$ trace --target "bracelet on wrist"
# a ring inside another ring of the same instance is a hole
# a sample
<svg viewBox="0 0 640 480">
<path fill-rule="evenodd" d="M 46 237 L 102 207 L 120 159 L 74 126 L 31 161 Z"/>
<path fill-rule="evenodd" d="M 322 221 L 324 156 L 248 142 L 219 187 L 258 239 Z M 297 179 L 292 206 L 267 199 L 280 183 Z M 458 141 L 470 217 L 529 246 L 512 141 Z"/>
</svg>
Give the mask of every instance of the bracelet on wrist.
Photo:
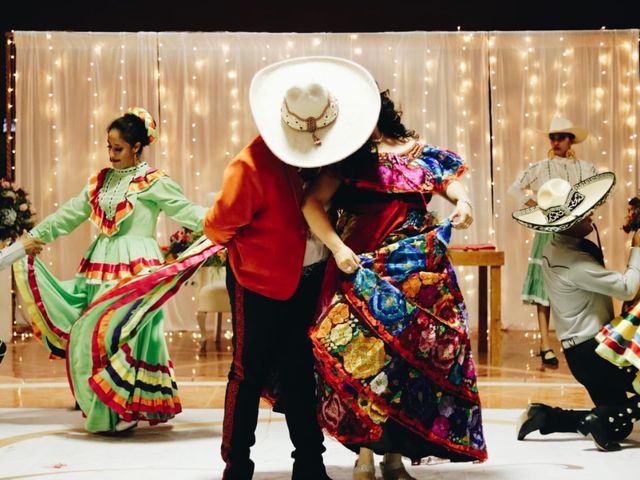
<svg viewBox="0 0 640 480">
<path fill-rule="evenodd" d="M 468 205 L 471 210 L 473 210 L 473 205 L 471 201 L 467 199 L 461 199 L 456 202 L 457 203 L 463 203 Z"/>
</svg>

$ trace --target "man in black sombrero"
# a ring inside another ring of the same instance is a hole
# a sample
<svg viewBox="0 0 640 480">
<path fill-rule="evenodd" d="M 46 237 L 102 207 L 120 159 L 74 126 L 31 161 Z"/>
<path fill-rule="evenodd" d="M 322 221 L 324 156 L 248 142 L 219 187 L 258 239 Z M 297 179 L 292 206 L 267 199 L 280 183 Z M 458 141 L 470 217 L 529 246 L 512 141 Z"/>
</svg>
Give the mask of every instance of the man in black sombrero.
<svg viewBox="0 0 640 480">
<path fill-rule="evenodd" d="M 586 388 L 596 407 L 591 410 L 567 410 L 538 403 L 531 403 L 521 417 L 518 426 L 518 439 L 523 440 L 529 433 L 538 430 L 543 434 L 558 432 L 579 432 L 586 435 L 591 434 L 599 450 L 617 450 L 621 448 L 618 442 L 630 434 L 636 419 L 640 418 L 640 395 L 628 396 L 628 392 L 634 393 L 632 383 L 637 371 L 634 367 L 619 368 L 597 354 L 595 336 L 614 316 L 612 297 L 625 301 L 634 299 L 640 285 L 640 233 L 634 233 L 627 269 L 623 273 L 608 270 L 604 265 L 601 249 L 585 237 L 594 230 L 593 210 L 603 203 L 615 184 L 615 175 L 609 171 L 589 178 L 572 186 L 564 179 L 551 179 L 539 189 L 537 206 L 513 212 L 513 218 L 525 227 L 554 234 L 543 254 L 543 274 L 556 326 L 556 333 L 562 345 L 565 358 L 573 376 Z"/>
</svg>

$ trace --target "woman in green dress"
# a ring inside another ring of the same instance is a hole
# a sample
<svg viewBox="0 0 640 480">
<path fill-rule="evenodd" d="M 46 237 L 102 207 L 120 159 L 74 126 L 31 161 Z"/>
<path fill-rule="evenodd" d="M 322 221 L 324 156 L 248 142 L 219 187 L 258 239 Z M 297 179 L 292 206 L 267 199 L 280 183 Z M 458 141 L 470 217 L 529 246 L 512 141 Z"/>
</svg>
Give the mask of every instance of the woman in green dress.
<svg viewBox="0 0 640 480">
<path fill-rule="evenodd" d="M 156 123 L 148 112 L 140 108 L 131 108 L 125 115 L 114 120 L 107 129 L 110 166 L 92 175 L 79 195 L 71 199 L 31 230 L 31 235 L 48 243 L 72 231 L 88 219 L 98 228 L 98 234 L 81 261 L 74 279 L 65 281 L 57 280 L 37 258 L 29 257 L 13 265 L 17 284 L 27 305 L 36 336 L 41 339 L 53 358 L 65 358 L 69 383 L 79 406 L 86 417 L 85 430 L 92 432 L 122 431 L 133 427 L 142 419 L 153 424 L 166 421 L 181 411 L 173 367 L 164 338 L 161 309 L 142 316 L 132 314 L 122 318 L 98 311 L 103 306 L 91 304 L 118 283 L 163 263 L 164 259 L 156 239 L 156 225 L 159 214 L 163 212 L 183 226 L 200 231 L 206 209 L 189 201 L 180 188 L 165 172 L 151 167 L 141 159 L 142 150 L 156 139 Z"/>
<path fill-rule="evenodd" d="M 537 191 L 545 182 L 552 178 L 563 178 L 573 185 L 584 179 L 597 174 L 597 170 L 591 162 L 577 158 L 572 146 L 585 140 L 589 133 L 583 128 L 575 125 L 568 119 L 553 117 L 548 132 L 543 132 L 549 137 L 550 147 L 546 159 L 534 163 L 520 173 L 508 190 L 509 194 L 523 205 L 530 207 L 537 205 L 536 200 Z M 542 232 L 535 232 L 528 262 L 528 268 L 522 289 L 521 298 L 523 303 L 535 305 L 538 319 L 540 344 L 539 357 L 540 355 L 543 367 L 558 368 L 559 361 L 550 345 L 549 328 L 551 308 L 542 275 L 542 256 L 544 248 L 550 241 L 552 235 Z"/>
</svg>

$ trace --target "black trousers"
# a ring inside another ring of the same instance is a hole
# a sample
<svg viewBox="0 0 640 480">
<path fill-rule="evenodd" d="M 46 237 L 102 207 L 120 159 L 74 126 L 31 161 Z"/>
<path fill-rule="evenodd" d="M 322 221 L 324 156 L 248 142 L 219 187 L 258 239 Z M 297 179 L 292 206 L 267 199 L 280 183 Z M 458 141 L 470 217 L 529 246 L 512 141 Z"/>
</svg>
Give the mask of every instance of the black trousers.
<svg viewBox="0 0 640 480">
<path fill-rule="evenodd" d="M 633 429 L 632 419 L 640 419 L 640 397 L 636 395 L 629 398 L 628 392 L 634 393 L 632 383 L 636 373 L 635 368 L 619 368 L 597 354 L 595 350 L 598 344 L 595 338 L 564 350 L 564 355 L 570 370 L 575 379 L 585 387 L 596 407 L 593 411 L 606 421 L 607 426 L 613 439 L 622 439 L 627 437 Z M 554 408 L 548 415 L 544 427 L 540 429 L 540 433 L 565 432 L 577 432 L 582 419 L 593 410 L 569 410 Z"/>
<path fill-rule="evenodd" d="M 233 361 L 230 369 L 226 393 L 221 454 L 226 466 L 223 476 L 223 480 L 243 480 L 252 478 L 254 465 L 250 458 L 250 449 L 254 444 L 261 390 L 267 385 L 274 371 L 278 379 L 278 406 L 284 410 L 289 434 L 295 450 L 291 455 L 294 459 L 293 478 L 306 479 L 323 478 L 324 470 L 322 459 L 324 437 L 317 423 L 316 409 L 317 403 L 312 346 L 308 332 L 314 317 L 324 270 L 324 263 L 316 265 L 303 275 L 293 297 L 285 301 L 271 299 L 244 288 L 237 282 L 231 269 L 227 267 L 227 287 L 232 305 L 233 343 Z"/>
</svg>

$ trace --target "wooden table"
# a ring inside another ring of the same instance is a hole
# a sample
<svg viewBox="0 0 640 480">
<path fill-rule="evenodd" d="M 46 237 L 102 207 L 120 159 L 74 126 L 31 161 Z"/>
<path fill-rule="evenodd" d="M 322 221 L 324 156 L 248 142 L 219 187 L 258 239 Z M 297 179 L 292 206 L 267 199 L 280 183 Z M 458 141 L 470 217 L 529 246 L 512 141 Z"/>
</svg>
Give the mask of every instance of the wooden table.
<svg viewBox="0 0 640 480">
<path fill-rule="evenodd" d="M 501 267 L 504 263 L 504 252 L 496 250 L 469 250 L 449 249 L 449 255 L 454 266 L 479 266 L 478 288 L 479 292 L 478 303 L 478 352 L 488 352 L 489 366 L 500 366 L 501 362 Z M 487 267 L 490 267 L 490 292 L 487 288 Z M 487 325 L 487 308 L 490 304 L 490 321 Z"/>
</svg>

